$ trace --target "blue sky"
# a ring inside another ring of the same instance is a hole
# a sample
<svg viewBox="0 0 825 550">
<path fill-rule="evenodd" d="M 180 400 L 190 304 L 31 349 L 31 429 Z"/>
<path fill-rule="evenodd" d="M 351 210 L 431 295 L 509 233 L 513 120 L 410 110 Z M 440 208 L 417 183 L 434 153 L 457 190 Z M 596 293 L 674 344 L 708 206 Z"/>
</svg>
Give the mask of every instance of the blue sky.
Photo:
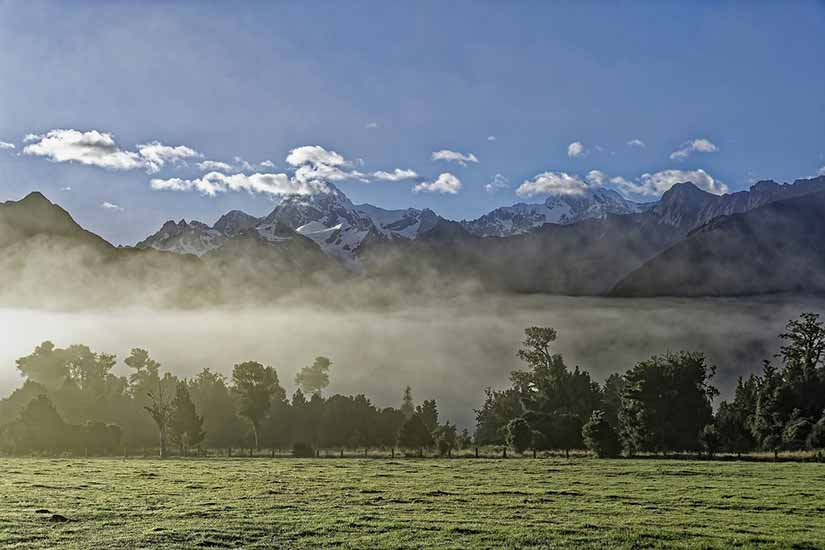
<svg viewBox="0 0 825 550">
<path fill-rule="evenodd" d="M 449 218 L 474 218 L 499 205 L 542 200 L 542 192 L 603 184 L 638 200 L 651 200 L 679 176 L 692 173 L 715 191 L 744 189 L 760 178 L 788 181 L 814 175 L 825 165 L 825 2 L 507 2 L 296 2 L 288 3 L 16 2 L 0 0 L 0 143 L 0 186 L 0 200 L 15 199 L 36 188 L 68 209 L 81 224 L 117 243 L 135 243 L 167 219 L 196 218 L 210 223 L 234 207 L 259 215 L 270 211 L 281 190 L 295 184 L 297 170 L 341 176 L 336 184 L 354 200 L 391 208 L 428 207 Z M 72 157 L 95 130 L 94 143 L 117 157 L 112 161 L 96 157 L 85 164 Z M 211 160 L 231 164 L 224 176 L 205 177 L 197 163 Z M 433 160 L 434 151 L 473 155 L 477 161 Z M 399 169 L 417 176 L 392 182 L 374 174 Z M 321 146 L 328 156 L 320 158 L 305 148 L 288 163 L 289 152 L 302 146 Z M 139 146 L 154 143 L 183 148 L 141 153 Z M 51 134 L 60 128 L 77 134 Z"/>
</svg>

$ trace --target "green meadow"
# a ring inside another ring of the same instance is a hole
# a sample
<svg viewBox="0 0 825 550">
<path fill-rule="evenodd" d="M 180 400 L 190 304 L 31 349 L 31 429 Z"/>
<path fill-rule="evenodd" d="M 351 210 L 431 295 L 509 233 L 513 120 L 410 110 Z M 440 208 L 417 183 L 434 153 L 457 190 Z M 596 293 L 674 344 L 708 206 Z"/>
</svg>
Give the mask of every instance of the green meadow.
<svg viewBox="0 0 825 550">
<path fill-rule="evenodd" d="M 529 548 L 533 549 L 676 548 L 825 548 L 825 465 L 816 463 L 768 463 L 662 460 L 601 460 L 577 457 L 570 459 L 322 459 L 215 458 L 203 459 L 0 459 L 0 547 L 5 548 L 413 548 Z"/>
</svg>

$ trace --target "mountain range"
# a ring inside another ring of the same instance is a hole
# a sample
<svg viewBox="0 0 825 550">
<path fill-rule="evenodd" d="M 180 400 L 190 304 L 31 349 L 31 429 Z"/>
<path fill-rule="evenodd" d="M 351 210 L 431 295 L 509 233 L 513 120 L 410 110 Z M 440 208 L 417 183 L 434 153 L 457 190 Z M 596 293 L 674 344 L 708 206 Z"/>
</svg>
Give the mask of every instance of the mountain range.
<svg viewBox="0 0 825 550">
<path fill-rule="evenodd" d="M 403 288 L 409 293 L 470 287 L 492 292 L 535 292 L 574 295 L 669 296 L 739 295 L 790 291 L 825 292 L 823 240 L 825 233 L 825 176 L 784 184 L 762 180 L 746 191 L 723 195 L 710 194 L 687 182 L 675 185 L 655 203 L 635 204 L 610 189 L 593 189 L 579 195 L 553 195 L 541 204 L 518 204 L 497 209 L 475 220 L 451 221 L 427 209 L 386 210 L 369 204 L 356 205 L 331 184 L 328 193 L 285 197 L 267 216 L 258 218 L 239 211 L 228 212 L 211 225 L 196 221 L 170 221 L 134 247 L 116 247 L 79 226 L 69 214 L 39 193 L 0 204 L 0 272 L 9 283 L 0 293 L 0 301 L 24 303 L 57 293 L 59 302 L 74 303 L 71 296 L 87 296 L 90 286 L 102 304 L 122 300 L 123 286 L 152 302 L 191 305 L 269 300 L 293 291 L 359 285 L 363 288 Z"/>
</svg>

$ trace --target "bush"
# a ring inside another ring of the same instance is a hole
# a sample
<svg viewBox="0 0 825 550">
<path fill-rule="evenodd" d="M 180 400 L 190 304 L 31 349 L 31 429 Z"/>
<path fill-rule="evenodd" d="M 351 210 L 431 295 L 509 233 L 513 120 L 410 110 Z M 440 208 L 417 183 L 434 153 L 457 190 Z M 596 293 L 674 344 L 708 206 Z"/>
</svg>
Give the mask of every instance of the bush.
<svg viewBox="0 0 825 550">
<path fill-rule="evenodd" d="M 450 452 L 451 446 L 449 441 L 446 438 L 442 437 L 438 439 L 437 444 L 440 457 L 446 456 Z"/>
<path fill-rule="evenodd" d="M 619 456 L 620 447 L 619 438 L 614 429 L 606 419 L 604 411 L 599 410 L 595 410 L 586 424 L 582 427 L 582 436 L 587 447 L 590 450 L 599 458 L 610 458 Z"/>
<path fill-rule="evenodd" d="M 311 458 L 315 457 L 315 451 L 312 446 L 306 443 L 302 442 L 298 442 L 293 445 L 292 452 L 293 456 L 297 458 Z"/>
<path fill-rule="evenodd" d="M 799 450 L 805 447 L 808 438 L 814 425 L 806 418 L 794 415 L 787 423 L 783 431 L 783 444 L 789 450 Z"/>
<path fill-rule="evenodd" d="M 810 449 L 821 449 L 825 448 L 825 413 L 822 418 L 815 424 L 814 424 L 807 437 L 806 446 Z"/>
<path fill-rule="evenodd" d="M 714 424 L 707 424 L 700 433 L 700 441 L 710 457 L 712 457 L 717 451 L 720 445 L 720 441 L 721 441 L 718 429 Z"/>
<path fill-rule="evenodd" d="M 522 418 L 517 418 L 510 421 L 507 425 L 507 442 L 517 454 L 522 454 L 532 445 L 532 431 L 527 421 Z"/>
</svg>

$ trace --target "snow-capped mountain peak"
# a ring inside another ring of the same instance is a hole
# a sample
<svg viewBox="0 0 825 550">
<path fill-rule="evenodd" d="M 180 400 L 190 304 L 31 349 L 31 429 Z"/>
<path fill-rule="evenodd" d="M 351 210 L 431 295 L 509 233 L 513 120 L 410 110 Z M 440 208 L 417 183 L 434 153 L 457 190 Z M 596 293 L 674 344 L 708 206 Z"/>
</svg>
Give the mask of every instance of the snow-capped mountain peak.
<svg viewBox="0 0 825 550">
<path fill-rule="evenodd" d="M 638 204 L 628 200 L 614 190 L 603 188 L 588 188 L 581 194 L 559 194 L 549 196 L 543 203 L 533 204 L 521 203 L 496 209 L 474 220 L 462 222 L 466 229 L 477 236 L 496 236 L 500 237 L 526 233 L 547 223 L 565 225 L 588 219 L 603 218 L 610 214 L 627 214 L 639 212 L 640 208 Z"/>
</svg>

